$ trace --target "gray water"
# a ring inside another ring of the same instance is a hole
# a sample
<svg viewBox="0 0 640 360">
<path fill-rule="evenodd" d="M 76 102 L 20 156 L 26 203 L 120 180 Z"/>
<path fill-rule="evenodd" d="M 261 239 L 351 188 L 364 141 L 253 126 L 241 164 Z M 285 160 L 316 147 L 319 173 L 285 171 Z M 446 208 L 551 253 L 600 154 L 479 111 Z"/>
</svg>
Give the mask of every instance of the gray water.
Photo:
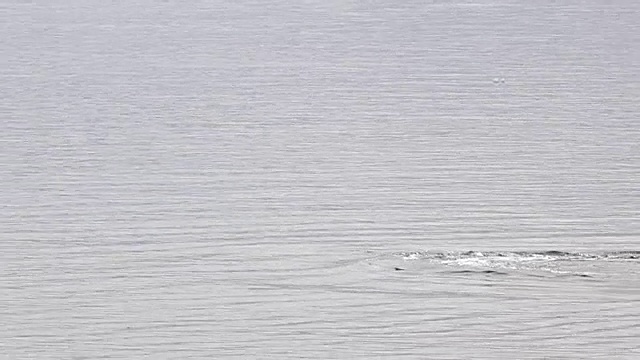
<svg viewBox="0 0 640 360">
<path fill-rule="evenodd" d="M 187 358 L 360 359 L 638 359 L 640 354 L 640 2 L 632 1 L 240 1 L 4 1 L 0 5 L 0 359 L 183 359 Z"/>
</svg>

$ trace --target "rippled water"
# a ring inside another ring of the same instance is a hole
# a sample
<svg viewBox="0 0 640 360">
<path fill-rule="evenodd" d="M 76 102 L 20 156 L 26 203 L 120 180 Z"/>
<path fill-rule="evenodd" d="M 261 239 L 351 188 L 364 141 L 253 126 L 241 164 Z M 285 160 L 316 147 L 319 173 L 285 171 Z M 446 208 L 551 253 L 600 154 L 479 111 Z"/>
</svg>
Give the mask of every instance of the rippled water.
<svg viewBox="0 0 640 360">
<path fill-rule="evenodd" d="M 178 358 L 405 358 L 634 359 L 640 357 L 640 186 L 640 104 L 640 6 L 635 2 L 412 1 L 192 1 L 141 1 L 118 3 L 77 1 L 5 1 L 1 7 L 0 101 L 0 359 Z"/>
</svg>

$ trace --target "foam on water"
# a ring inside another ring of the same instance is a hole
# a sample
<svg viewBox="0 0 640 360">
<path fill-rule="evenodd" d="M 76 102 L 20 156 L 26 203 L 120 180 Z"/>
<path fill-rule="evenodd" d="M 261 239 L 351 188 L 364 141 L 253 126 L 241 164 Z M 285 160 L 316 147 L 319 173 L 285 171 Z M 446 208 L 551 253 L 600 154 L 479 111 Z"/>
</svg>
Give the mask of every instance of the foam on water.
<svg viewBox="0 0 640 360">
<path fill-rule="evenodd" d="M 571 275 L 585 277 L 590 277 L 594 274 L 586 269 L 593 270 L 595 266 L 584 266 L 584 263 L 629 262 L 640 263 L 640 251 L 622 251 L 599 253 L 566 252 L 552 250 L 553 251 L 509 252 L 500 252 L 494 251 L 482 252 L 478 251 L 450 252 L 436 252 L 426 251 L 404 252 L 396 254 L 405 261 L 424 261 L 435 264 L 458 268 L 455 272 L 460 272 L 460 269 L 470 269 L 481 272 L 502 273 L 494 270 L 513 270 L 539 273 L 548 273 L 562 275 Z"/>
</svg>

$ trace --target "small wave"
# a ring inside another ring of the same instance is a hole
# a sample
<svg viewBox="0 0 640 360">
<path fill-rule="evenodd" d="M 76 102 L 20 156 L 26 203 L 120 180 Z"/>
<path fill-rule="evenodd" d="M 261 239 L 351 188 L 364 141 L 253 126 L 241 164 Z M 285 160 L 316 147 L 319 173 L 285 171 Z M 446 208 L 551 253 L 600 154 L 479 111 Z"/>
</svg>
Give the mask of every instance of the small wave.
<svg viewBox="0 0 640 360">
<path fill-rule="evenodd" d="M 537 273 L 550 273 L 560 276 L 567 276 L 592 277 L 591 273 L 583 271 L 588 265 L 579 265 L 588 262 L 635 262 L 640 260 L 640 251 L 622 251 L 595 253 L 569 252 L 554 250 L 546 251 L 532 251 L 528 252 L 520 251 L 513 252 L 483 251 L 437 252 L 425 251 L 405 252 L 394 254 L 406 261 L 420 260 L 455 268 L 462 269 L 453 271 L 451 273 L 474 273 L 497 274 L 507 274 L 509 270 L 527 271 Z"/>
<path fill-rule="evenodd" d="M 486 252 L 474 251 L 452 252 L 436 252 L 424 251 L 404 252 L 396 254 L 408 260 L 417 259 L 453 260 L 455 261 L 469 259 L 485 260 L 489 259 L 494 260 L 502 260 L 534 261 L 538 260 L 557 261 L 596 260 L 640 260 L 640 251 L 622 251 L 597 253 L 563 252 L 565 251 L 549 250 L 551 251 L 515 252 L 496 252 L 492 251 Z"/>
<path fill-rule="evenodd" d="M 455 271 L 451 271 L 448 273 L 459 274 L 470 274 L 477 273 L 481 274 L 500 275 L 508 275 L 508 273 L 500 271 L 494 270 L 480 270 L 476 271 L 470 270 L 453 270 Z"/>
</svg>

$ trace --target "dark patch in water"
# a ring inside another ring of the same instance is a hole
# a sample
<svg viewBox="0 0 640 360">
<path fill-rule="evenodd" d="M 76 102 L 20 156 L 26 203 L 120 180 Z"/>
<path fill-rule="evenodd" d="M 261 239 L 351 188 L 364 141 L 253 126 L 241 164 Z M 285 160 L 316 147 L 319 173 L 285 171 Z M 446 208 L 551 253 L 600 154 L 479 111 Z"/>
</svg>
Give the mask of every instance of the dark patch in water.
<svg viewBox="0 0 640 360">
<path fill-rule="evenodd" d="M 455 271 L 451 271 L 448 273 L 459 274 L 487 274 L 504 275 L 508 275 L 507 273 L 494 270 L 480 270 L 476 271 L 472 270 L 459 270 Z"/>
<path fill-rule="evenodd" d="M 575 274 L 575 276 L 587 278 L 592 278 L 592 276 L 587 274 Z"/>
</svg>

